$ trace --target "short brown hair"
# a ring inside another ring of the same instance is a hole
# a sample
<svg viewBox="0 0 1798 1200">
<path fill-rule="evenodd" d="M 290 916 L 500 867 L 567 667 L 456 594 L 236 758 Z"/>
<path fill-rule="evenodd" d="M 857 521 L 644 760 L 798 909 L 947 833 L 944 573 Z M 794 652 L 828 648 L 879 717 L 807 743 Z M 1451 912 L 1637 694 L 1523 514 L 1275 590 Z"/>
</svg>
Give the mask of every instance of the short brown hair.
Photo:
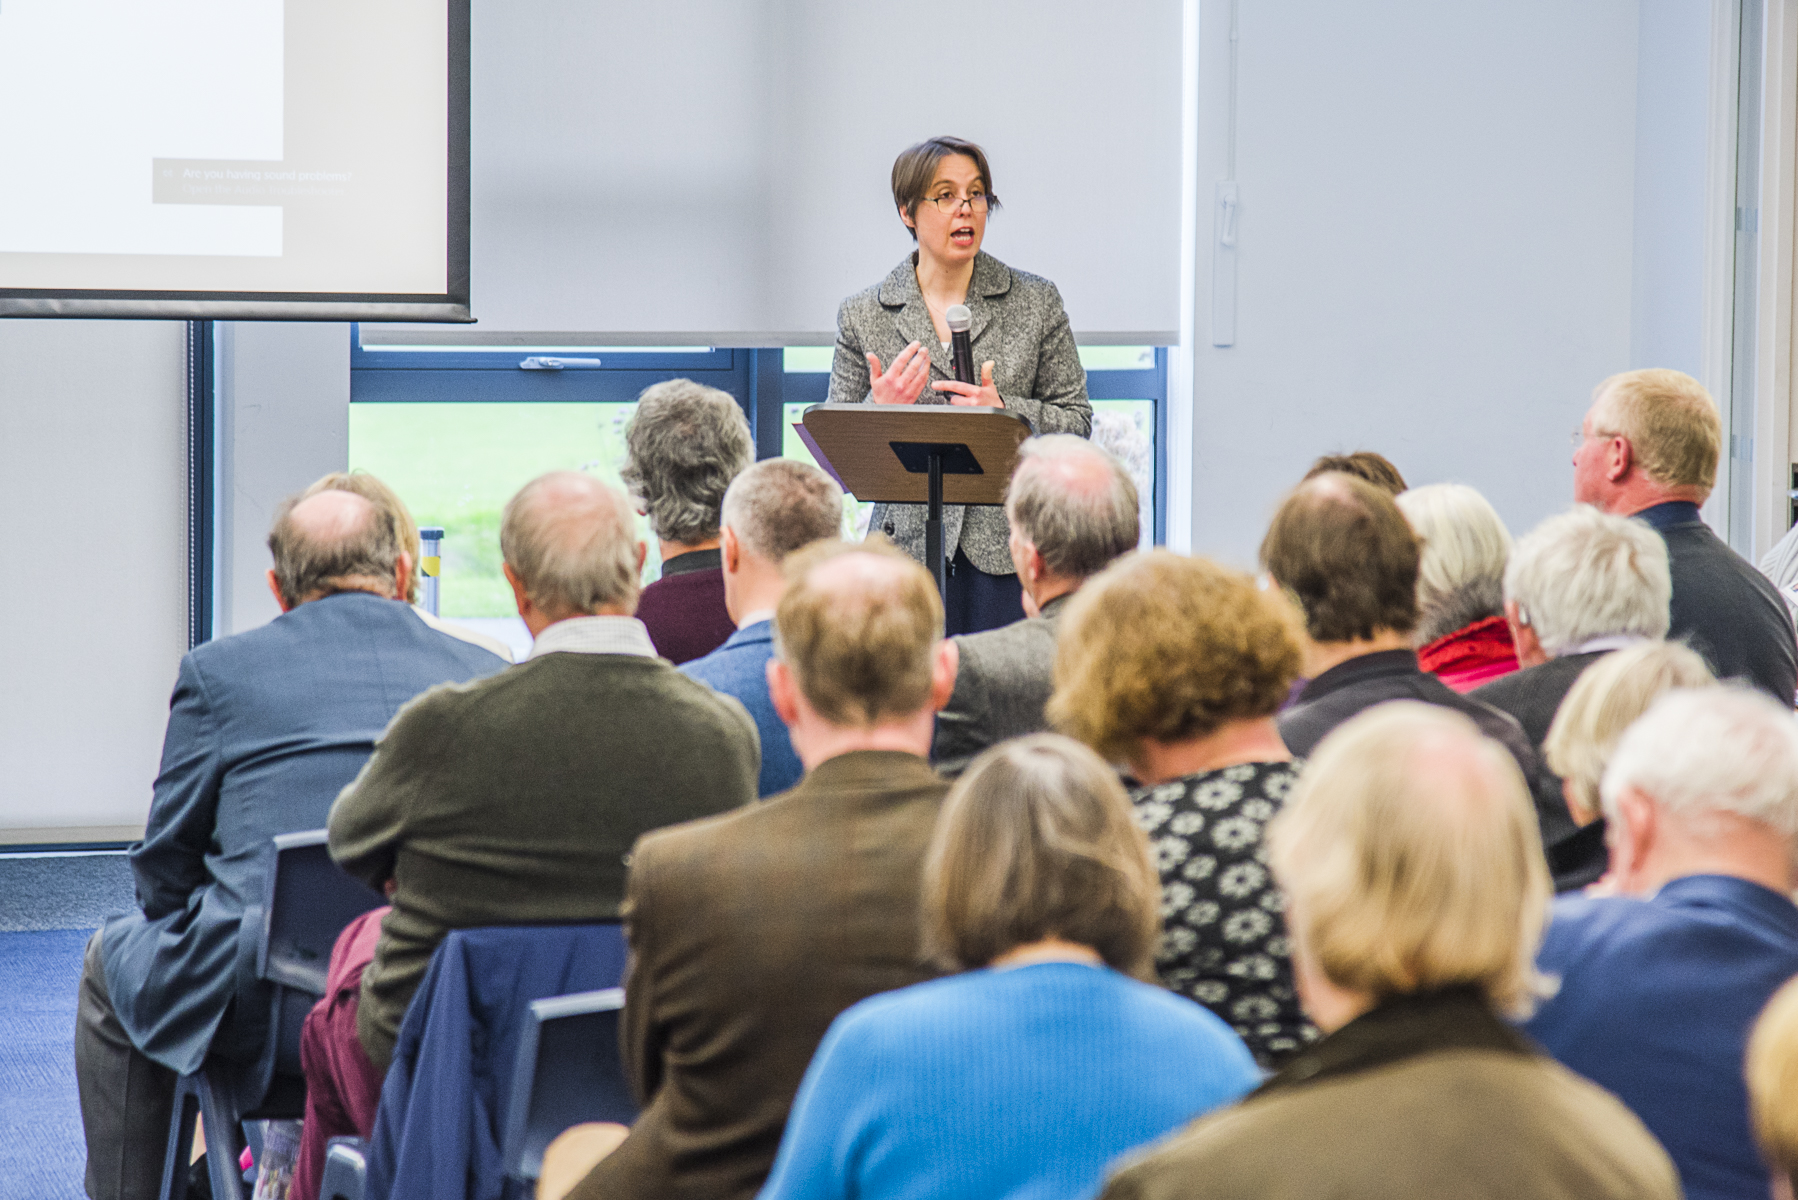
<svg viewBox="0 0 1798 1200">
<path fill-rule="evenodd" d="M 1414 700 L 1379 704 L 1331 731 L 1311 756 L 1285 809 L 1268 828 L 1270 864 L 1289 901 L 1287 918 L 1296 953 L 1338 986 L 1379 1000 L 1462 984 L 1478 985 L 1494 1007 L 1522 1017 L 1548 986 L 1534 968 L 1552 891 L 1528 788 L 1513 758 L 1460 713 Z"/>
<path fill-rule="evenodd" d="M 1348 474 L 1361 479 L 1395 496 L 1409 489 L 1408 485 L 1396 466 L 1377 452 L 1363 450 L 1344 455 L 1325 455 L 1318 458 L 1303 478 L 1308 480 L 1329 472 Z"/>
<path fill-rule="evenodd" d="M 1595 389 L 1592 416 L 1592 433 L 1624 437 L 1629 440 L 1635 461 L 1651 479 L 1664 486 L 1694 487 L 1708 492 L 1714 487 L 1721 451 L 1722 433 L 1719 407 L 1703 385 L 1685 373 L 1669 369 L 1646 369 L 1612 375 Z"/>
<path fill-rule="evenodd" d="M 1264 568 L 1301 606 L 1309 636 L 1316 642 L 1339 642 L 1370 638 L 1382 630 L 1408 635 L 1418 623 L 1417 593 L 1421 543 L 1389 494 L 1356 477 L 1330 472 L 1300 484 L 1279 507 L 1259 551 Z"/>
<path fill-rule="evenodd" d="M 974 162 L 986 192 L 989 211 L 996 211 L 1001 207 L 993 188 L 992 175 L 984 150 L 976 143 L 953 136 L 938 136 L 909 147 L 895 159 L 890 176 L 895 206 L 915 222 L 918 209 L 935 177 L 938 164 L 945 158 L 954 155 L 965 156 Z M 916 241 L 916 229 L 909 227 L 912 236 Z"/>
<path fill-rule="evenodd" d="M 1257 588 L 1251 577 L 1207 561 L 1160 549 L 1128 556 L 1090 580 L 1076 592 L 1059 618 L 1054 676 L 1056 687 L 1046 710 L 1055 725 L 1113 760 L 1129 760 L 1144 739 L 1172 742 L 1204 736 L 1230 721 L 1272 716 L 1286 697 L 1301 662 L 1291 607 Z"/>
<path fill-rule="evenodd" d="M 342 491 L 361 496 L 380 509 L 391 514 L 396 525 L 402 550 L 412 557 L 412 570 L 405 599 L 408 603 L 417 604 L 422 564 L 419 527 L 408 508 L 395 491 L 372 473 L 358 470 L 347 472 L 332 472 L 315 481 L 300 494 L 301 499 L 329 490 Z"/>
<path fill-rule="evenodd" d="M 980 968 L 1015 947 L 1054 937 L 1094 949 L 1110 967 L 1145 976 L 1159 933 L 1160 882 L 1127 795 L 1114 773 L 1088 749 L 1064 737 L 1038 733 L 999 744 L 978 756 L 948 794 L 925 859 L 922 904 L 926 955 L 949 969 Z"/>
<path fill-rule="evenodd" d="M 943 637 L 943 607 L 930 574 L 908 556 L 879 538 L 857 545 L 834 540 L 815 543 L 789 556 L 783 567 L 787 585 L 774 618 L 775 649 L 807 701 L 826 720 L 841 727 L 867 727 L 918 713 L 931 701 L 934 650 Z M 854 577 L 831 579 L 820 575 L 849 575 L 846 571 L 825 571 L 830 564 L 855 556 L 869 560 Z"/>
<path fill-rule="evenodd" d="M 1753 1027 L 1747 1051 L 1745 1072 L 1755 1133 L 1763 1154 L 1773 1168 L 1798 1186 L 1798 978 L 1784 984 L 1769 1001 Z"/>
</svg>

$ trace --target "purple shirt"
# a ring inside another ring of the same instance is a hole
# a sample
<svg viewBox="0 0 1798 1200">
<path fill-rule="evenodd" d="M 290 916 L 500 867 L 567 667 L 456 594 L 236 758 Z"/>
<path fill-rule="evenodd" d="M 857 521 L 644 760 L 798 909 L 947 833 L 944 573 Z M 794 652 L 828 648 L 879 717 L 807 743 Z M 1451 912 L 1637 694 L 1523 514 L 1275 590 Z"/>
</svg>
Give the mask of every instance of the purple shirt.
<svg viewBox="0 0 1798 1200">
<path fill-rule="evenodd" d="M 721 553 L 717 548 L 684 553 L 663 563 L 662 577 L 642 590 L 635 616 L 645 624 L 658 654 L 677 665 L 707 655 L 736 631 L 725 605 Z"/>
</svg>

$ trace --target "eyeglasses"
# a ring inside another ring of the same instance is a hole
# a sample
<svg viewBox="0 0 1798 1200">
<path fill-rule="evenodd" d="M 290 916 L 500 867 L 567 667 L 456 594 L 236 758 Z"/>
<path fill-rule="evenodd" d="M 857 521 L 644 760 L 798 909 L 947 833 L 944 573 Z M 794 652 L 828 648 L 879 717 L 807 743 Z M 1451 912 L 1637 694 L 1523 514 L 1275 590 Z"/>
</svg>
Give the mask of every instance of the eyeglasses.
<svg viewBox="0 0 1798 1200">
<path fill-rule="evenodd" d="M 1589 439 L 1583 428 L 1577 428 L 1572 431 L 1570 438 L 1572 447 L 1578 449 Z M 1615 433 L 1602 431 L 1596 431 L 1589 435 L 1591 439 L 1608 440 L 1621 435 Z"/>
<path fill-rule="evenodd" d="M 957 196 L 952 194 L 927 198 L 942 214 L 955 215 L 965 203 L 973 213 L 982 213 L 988 210 L 989 199 L 986 193 L 975 193 L 965 197 Z"/>
</svg>

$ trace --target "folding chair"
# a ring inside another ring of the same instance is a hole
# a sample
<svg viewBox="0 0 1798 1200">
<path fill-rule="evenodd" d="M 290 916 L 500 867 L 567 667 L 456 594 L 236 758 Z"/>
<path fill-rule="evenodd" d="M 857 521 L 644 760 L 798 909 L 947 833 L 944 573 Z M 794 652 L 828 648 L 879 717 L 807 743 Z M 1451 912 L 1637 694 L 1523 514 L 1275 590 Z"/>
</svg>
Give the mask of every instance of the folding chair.
<svg viewBox="0 0 1798 1200">
<path fill-rule="evenodd" d="M 546 1145 L 562 1132 L 582 1122 L 601 1121 L 631 1125 L 639 1111 L 626 1079 L 620 1055 L 618 1022 L 625 997 L 622 989 L 614 988 L 534 1000 L 524 1017 L 502 1143 L 506 1175 L 527 1184 L 538 1178 Z"/>
<path fill-rule="evenodd" d="M 159 1195 L 162 1200 L 180 1200 L 197 1114 L 204 1119 L 208 1170 L 214 1200 L 243 1200 L 248 1194 L 237 1164 L 245 1144 L 241 1125 L 246 1120 L 297 1119 L 303 1115 L 304 1082 L 298 1054 L 304 1017 L 324 992 L 329 957 L 336 938 L 354 918 L 386 902 L 381 895 L 337 868 L 329 857 L 324 829 L 275 836 L 262 904 L 246 906 L 240 926 L 238 1008 L 263 1008 L 268 1013 L 267 1036 L 257 1061 L 243 1064 L 211 1056 L 198 1072 L 178 1078 Z"/>
</svg>

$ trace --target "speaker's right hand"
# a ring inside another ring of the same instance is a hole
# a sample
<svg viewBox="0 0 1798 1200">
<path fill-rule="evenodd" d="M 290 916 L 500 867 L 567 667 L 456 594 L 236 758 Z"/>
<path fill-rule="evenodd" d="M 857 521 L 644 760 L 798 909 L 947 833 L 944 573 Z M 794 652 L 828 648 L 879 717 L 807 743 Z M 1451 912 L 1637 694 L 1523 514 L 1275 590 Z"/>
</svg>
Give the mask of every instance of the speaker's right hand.
<svg viewBox="0 0 1798 1200">
<path fill-rule="evenodd" d="M 922 391 L 929 375 L 930 360 L 920 343 L 913 341 L 895 357 L 890 367 L 884 370 L 877 355 L 869 352 L 866 356 L 869 367 L 872 402 L 883 404 L 914 404 Z"/>
</svg>

